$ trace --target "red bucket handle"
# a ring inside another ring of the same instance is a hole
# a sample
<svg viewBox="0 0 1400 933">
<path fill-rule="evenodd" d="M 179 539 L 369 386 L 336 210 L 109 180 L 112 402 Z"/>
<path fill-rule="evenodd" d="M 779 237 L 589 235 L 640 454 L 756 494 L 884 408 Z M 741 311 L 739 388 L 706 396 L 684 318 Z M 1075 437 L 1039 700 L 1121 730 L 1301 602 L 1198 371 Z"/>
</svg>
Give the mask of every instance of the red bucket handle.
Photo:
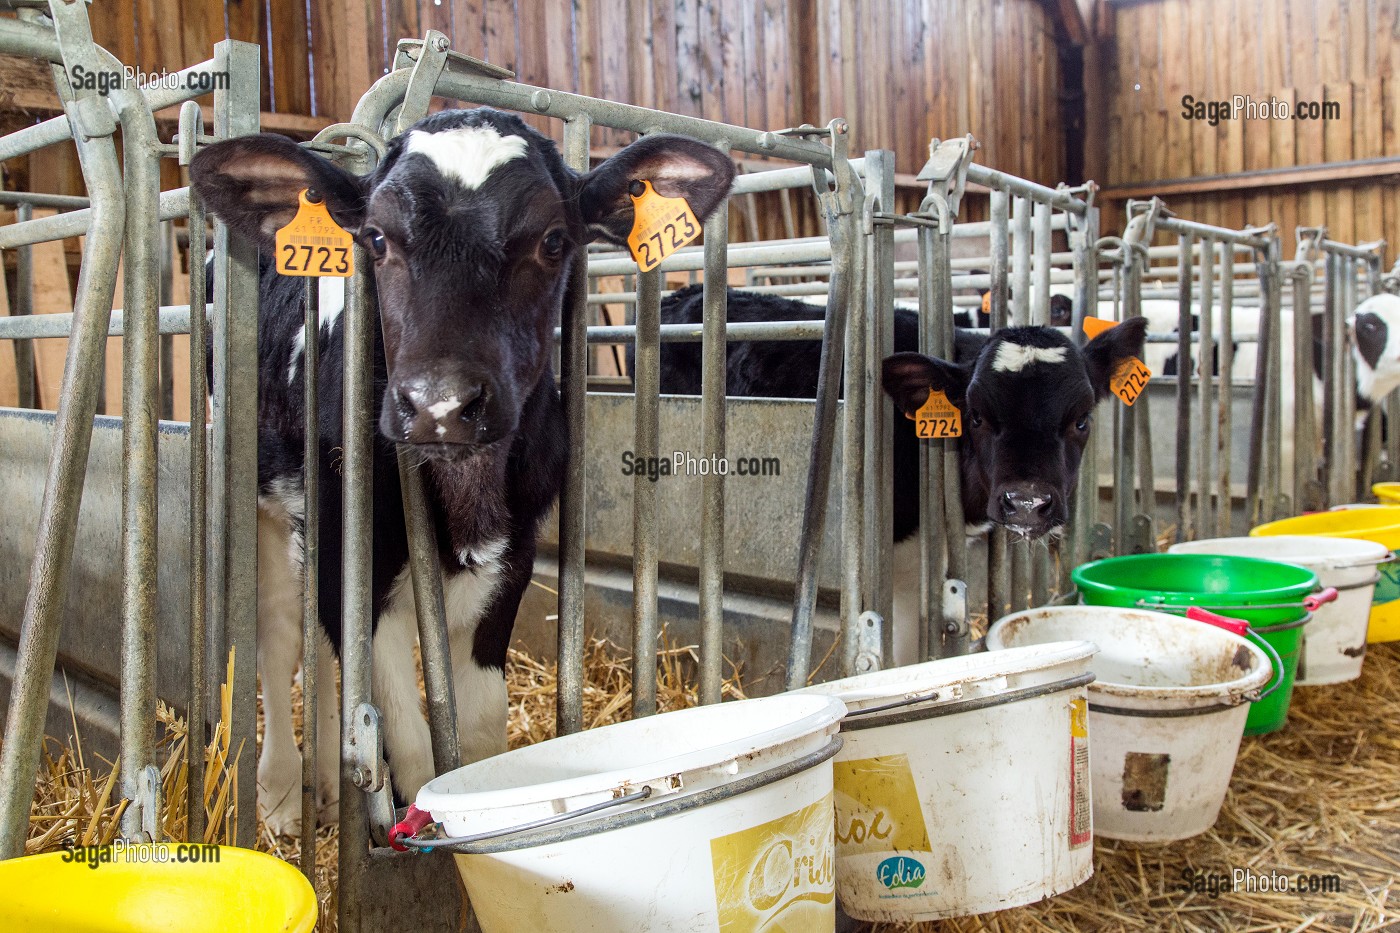
<svg viewBox="0 0 1400 933">
<path fill-rule="evenodd" d="M 389 834 L 389 845 L 393 850 L 401 852 L 409 851 L 409 847 L 403 844 L 401 840 L 412 838 L 433 821 L 430 813 L 418 809 L 415 805 L 410 805 L 403 819 L 393 826 Z"/>
<path fill-rule="evenodd" d="M 1304 607 L 1307 611 L 1312 612 L 1316 611 L 1322 605 L 1335 601 L 1338 597 L 1338 590 L 1334 587 L 1327 587 L 1315 594 L 1304 597 L 1303 602 Z"/>
<path fill-rule="evenodd" d="M 1255 702 L 1263 699 L 1277 690 L 1283 683 L 1285 670 L 1282 660 L 1273 646 L 1258 633 L 1251 629 L 1247 621 L 1217 614 L 1193 605 L 1187 610 L 1186 618 L 1212 625 L 1242 637 L 1249 638 L 1269 656 L 1274 675 L 1273 683 L 1268 686 L 1255 698 Z M 1322 602 L 1330 602 L 1336 598 L 1336 589 L 1328 588 L 1317 595 Z"/>
</svg>

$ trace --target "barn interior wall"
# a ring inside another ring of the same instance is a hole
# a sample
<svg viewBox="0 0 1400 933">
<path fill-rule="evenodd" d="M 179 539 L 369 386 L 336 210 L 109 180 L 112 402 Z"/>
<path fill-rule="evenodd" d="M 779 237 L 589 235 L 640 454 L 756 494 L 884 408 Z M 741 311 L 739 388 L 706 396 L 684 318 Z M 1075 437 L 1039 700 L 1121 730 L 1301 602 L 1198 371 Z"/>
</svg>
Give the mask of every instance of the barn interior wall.
<svg viewBox="0 0 1400 933">
<path fill-rule="evenodd" d="M 521 81 L 743 125 L 775 129 L 842 116 L 852 121 L 852 150 L 893 148 L 902 177 L 902 207 L 917 208 L 920 188 L 912 180 L 927 158 L 929 139 L 972 133 L 981 141 L 983 161 L 1019 175 L 1052 183 L 1064 177 L 1064 146 L 1058 115 L 1058 66 L 1053 18 L 1040 0 L 891 0 L 877 5 L 845 0 L 578 0 L 568 5 L 536 0 L 181 0 L 179 17 L 170 15 L 166 0 L 98 0 L 90 10 L 96 39 L 119 58 L 151 73 L 185 67 L 207 58 L 213 43 L 227 36 L 263 45 L 262 80 L 264 126 L 302 136 L 349 116 L 360 95 L 391 66 L 395 42 L 436 28 L 449 36 L 455 49 L 516 71 Z M 65 192 L 81 184 L 73 174 L 51 166 L 41 173 Z M 44 93 L 29 89 L 20 102 L 41 110 Z M 623 144 L 623 135 L 597 130 L 596 144 Z M 546 118 L 531 118 L 544 131 L 559 134 L 559 126 Z M 810 213 L 799 218 L 809 233 L 817 221 Z M 9 165 L 18 179 L 29 167 Z"/>
<path fill-rule="evenodd" d="M 1115 203 L 1115 190 L 1178 189 L 1163 198 L 1178 215 L 1230 227 L 1277 222 L 1287 245 L 1298 225 L 1325 225 L 1333 239 L 1351 243 L 1387 239 L 1386 266 L 1395 261 L 1400 232 L 1400 4 L 1389 0 L 1149 0 L 1136 3 L 1099 4 L 1095 31 L 1106 128 L 1090 146 L 1100 145 L 1099 168 L 1106 198 L 1105 230 L 1121 225 L 1121 202 Z M 1217 123 L 1183 118 L 1183 95 L 1206 101 L 1232 100 L 1235 95 L 1291 105 L 1337 102 L 1337 119 L 1230 119 Z M 1262 184 L 1273 179 L 1248 176 L 1253 171 L 1377 159 L 1377 165 L 1354 167 L 1348 180 Z M 1219 177 L 1220 190 L 1197 191 L 1173 181 Z"/>
</svg>

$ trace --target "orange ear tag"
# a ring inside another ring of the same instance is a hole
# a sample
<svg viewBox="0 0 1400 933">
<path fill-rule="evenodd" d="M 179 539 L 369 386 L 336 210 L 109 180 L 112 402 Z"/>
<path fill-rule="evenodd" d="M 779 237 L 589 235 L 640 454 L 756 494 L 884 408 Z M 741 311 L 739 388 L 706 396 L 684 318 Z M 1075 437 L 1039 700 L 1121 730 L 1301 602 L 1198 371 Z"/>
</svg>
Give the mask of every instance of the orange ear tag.
<svg viewBox="0 0 1400 933">
<path fill-rule="evenodd" d="M 701 233 L 701 226 L 685 199 L 664 197 L 654 190 L 650 181 L 633 182 L 643 188 L 640 194 L 630 195 L 634 206 L 634 223 L 628 238 L 628 246 L 641 271 L 646 272 L 655 269 L 665 257 L 691 242 Z"/>
<path fill-rule="evenodd" d="M 1115 369 L 1110 381 L 1110 390 L 1127 405 L 1131 406 L 1145 388 L 1152 374 L 1149 368 L 1136 356 L 1121 361 Z"/>
<path fill-rule="evenodd" d="M 294 219 L 276 232 L 276 269 L 283 275 L 302 277 L 328 276 L 333 277 L 350 277 L 353 273 L 353 237 L 333 220 L 324 201 L 312 202 L 307 199 L 308 189 L 303 189 L 299 196 L 299 207 Z"/>
<path fill-rule="evenodd" d="M 1146 386 L 1152 375 L 1151 371 L 1138 357 L 1130 357 L 1117 365 L 1110 379 L 1110 389 L 1125 405 L 1132 406 Z M 1083 328 L 1086 335 L 1092 340 L 1104 332 L 1116 326 L 1119 322 L 1093 317 L 1084 317 Z"/>
<path fill-rule="evenodd" d="M 960 437 L 962 433 L 961 412 L 947 397 L 944 391 L 930 389 L 927 401 L 912 415 L 905 415 L 916 423 L 916 436 L 923 439 L 940 439 Z"/>
</svg>

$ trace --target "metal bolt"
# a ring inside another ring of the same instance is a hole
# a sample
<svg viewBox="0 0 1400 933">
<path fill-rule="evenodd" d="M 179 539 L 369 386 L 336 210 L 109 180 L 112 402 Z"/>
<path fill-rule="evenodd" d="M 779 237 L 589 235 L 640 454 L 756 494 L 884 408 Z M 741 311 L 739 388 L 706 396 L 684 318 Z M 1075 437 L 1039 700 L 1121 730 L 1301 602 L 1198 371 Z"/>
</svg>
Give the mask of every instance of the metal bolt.
<svg viewBox="0 0 1400 933">
<path fill-rule="evenodd" d="M 543 113 L 548 111 L 551 105 L 552 101 L 551 95 L 546 91 L 542 90 L 537 90 L 531 96 L 531 105 L 539 112 Z"/>
<path fill-rule="evenodd" d="M 433 38 L 432 46 L 435 51 L 440 52 L 444 52 L 448 50 L 450 44 L 448 38 L 444 35 L 440 35 Z"/>
<path fill-rule="evenodd" d="M 363 788 L 369 784 L 370 780 L 370 775 L 367 768 L 361 767 L 356 767 L 352 774 L 352 783 L 357 787 Z"/>
</svg>

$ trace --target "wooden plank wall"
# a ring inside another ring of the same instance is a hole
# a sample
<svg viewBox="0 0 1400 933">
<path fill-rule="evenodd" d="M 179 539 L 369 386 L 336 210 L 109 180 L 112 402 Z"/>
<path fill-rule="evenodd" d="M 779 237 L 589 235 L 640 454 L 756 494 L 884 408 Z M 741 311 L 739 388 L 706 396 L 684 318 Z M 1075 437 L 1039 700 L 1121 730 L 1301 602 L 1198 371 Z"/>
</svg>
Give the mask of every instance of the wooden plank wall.
<svg viewBox="0 0 1400 933">
<path fill-rule="evenodd" d="M 983 144 L 982 159 L 1001 169 L 1053 184 L 1063 177 L 1063 135 L 1058 129 L 1058 67 L 1052 19 L 1041 0 L 894 0 L 872 5 L 854 0 L 580 0 L 564 5 L 547 0 L 184 0 L 177 18 L 158 0 L 96 0 L 91 11 L 96 38 L 123 60 L 149 71 L 174 70 L 206 59 L 214 42 L 227 35 L 273 48 L 263 61 L 263 110 L 273 113 L 318 116 L 329 122 L 348 118 L 358 97 L 390 66 L 396 41 L 435 28 L 451 37 L 454 48 L 515 70 L 521 81 L 759 128 L 779 128 L 846 115 L 853 122 L 853 148 L 893 148 L 900 172 L 915 174 L 925 161 L 929 137 L 974 133 Z M 621 144 L 620 135 L 599 131 L 599 144 Z M 535 121 L 542 129 L 558 129 L 541 117 Z"/>
<path fill-rule="evenodd" d="M 1400 4 L 1390 0 L 1149 0 L 1114 6 L 1101 47 L 1108 119 L 1105 183 L 1110 186 L 1400 155 Z M 1400 242 L 1400 188 L 1393 177 L 1352 182 L 1241 189 L 1170 197 L 1167 205 L 1179 215 L 1231 227 L 1275 221 L 1280 225 L 1289 258 L 1296 225 L 1326 225 L 1333 240 L 1356 242 L 1384 238 L 1388 241 L 1387 266 L 1395 260 Z M 1181 97 L 1187 93 L 1203 100 L 1229 99 L 1236 93 L 1267 101 L 1271 96 L 1290 103 L 1336 101 L 1341 105 L 1339 120 L 1225 120 L 1215 127 L 1182 118 Z M 1121 223 L 1117 216 L 1105 216 L 1105 230 Z"/>
</svg>

